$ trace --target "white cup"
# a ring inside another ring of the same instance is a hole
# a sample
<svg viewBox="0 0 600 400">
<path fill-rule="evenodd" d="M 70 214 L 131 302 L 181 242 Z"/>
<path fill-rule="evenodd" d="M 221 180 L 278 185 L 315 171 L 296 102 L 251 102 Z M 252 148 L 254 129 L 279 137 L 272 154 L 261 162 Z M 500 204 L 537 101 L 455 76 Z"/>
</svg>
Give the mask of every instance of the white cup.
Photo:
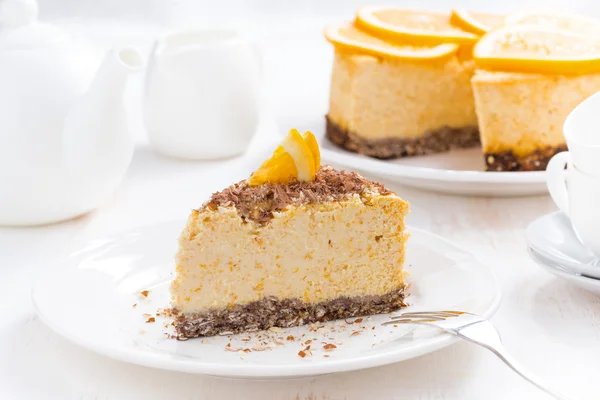
<svg viewBox="0 0 600 400">
<path fill-rule="evenodd" d="M 570 159 L 577 169 L 583 173 L 600 177 L 600 91 L 585 100 L 576 107 L 568 116 L 565 121 L 563 128 L 564 135 L 570 154 Z"/>
<path fill-rule="evenodd" d="M 568 152 L 561 152 L 554 156 L 548 164 L 546 171 L 547 185 L 552 198 L 558 208 L 570 218 L 573 227 L 580 241 L 597 256 L 600 257 L 600 176 L 594 176 L 581 172 L 572 162 L 572 154 Z M 564 168 L 567 163 L 567 169 Z"/>
<path fill-rule="evenodd" d="M 197 160 L 227 157 L 243 153 L 247 148 L 256 132 L 259 120 L 260 61 L 254 44 L 232 30 L 185 30 L 170 34 L 157 41 L 148 64 L 143 110 L 145 123 L 151 145 L 158 152 L 171 157 Z"/>
</svg>

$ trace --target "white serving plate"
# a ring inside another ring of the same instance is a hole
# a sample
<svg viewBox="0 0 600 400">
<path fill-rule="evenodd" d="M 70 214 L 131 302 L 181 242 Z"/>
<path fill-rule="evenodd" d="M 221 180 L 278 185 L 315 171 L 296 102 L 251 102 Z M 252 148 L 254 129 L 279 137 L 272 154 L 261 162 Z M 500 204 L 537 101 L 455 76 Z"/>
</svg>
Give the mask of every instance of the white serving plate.
<svg viewBox="0 0 600 400">
<path fill-rule="evenodd" d="M 88 243 L 52 268 L 37 282 L 32 291 L 33 302 L 41 319 L 56 332 L 84 348 L 122 361 L 161 369 L 232 377 L 267 378 L 306 376 L 362 369 L 401 361 L 425 354 L 449 345 L 457 339 L 453 336 L 426 328 L 380 326 L 390 315 L 365 316 L 363 323 L 350 325 L 343 321 L 330 322 L 315 333 L 307 326 L 286 329 L 281 332 L 253 333 L 249 343 L 242 340 L 249 335 L 225 336 L 179 341 L 167 337 L 169 320 L 155 316 L 156 310 L 169 306 L 168 286 L 174 269 L 173 256 L 176 250 L 178 234 L 186 221 L 178 221 L 150 226 Z M 410 275 L 410 310 L 458 309 L 490 317 L 499 306 L 500 292 L 493 274 L 470 253 L 435 235 L 415 228 L 410 228 L 412 235 L 409 240 L 406 266 Z M 229 342 L 233 348 L 256 346 L 259 335 L 269 335 L 271 344 L 278 337 L 285 338 L 272 349 L 239 354 L 225 349 Z M 302 358 L 297 353 L 304 347 L 300 342 L 284 340 L 290 335 L 300 339 L 303 334 L 315 341 L 313 356 Z M 329 353 L 322 349 L 323 342 L 336 344 L 337 348 Z M 148 323 L 146 313 L 156 317 L 156 323 Z M 151 291 L 146 299 L 138 293 L 143 290 Z M 362 333 L 352 335 L 358 329 Z"/>
</svg>

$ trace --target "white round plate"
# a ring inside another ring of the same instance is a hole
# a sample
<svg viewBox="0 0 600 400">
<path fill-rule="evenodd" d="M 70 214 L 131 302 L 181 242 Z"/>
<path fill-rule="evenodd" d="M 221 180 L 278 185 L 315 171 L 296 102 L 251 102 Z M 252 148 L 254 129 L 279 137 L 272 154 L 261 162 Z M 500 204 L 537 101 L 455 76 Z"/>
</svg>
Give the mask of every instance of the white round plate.
<svg viewBox="0 0 600 400">
<path fill-rule="evenodd" d="M 562 269 L 586 276 L 600 279 L 600 260 L 589 250 L 585 246 L 578 238 L 568 217 L 563 212 L 555 212 L 543 216 L 530 223 L 526 230 L 526 236 L 529 247 L 534 250 L 546 259 L 551 260 L 554 264 L 559 265 Z"/>
<path fill-rule="evenodd" d="M 465 195 L 507 197 L 532 195 L 547 193 L 544 171 L 524 172 L 487 172 L 483 170 L 484 164 L 481 148 L 455 150 L 445 153 L 404 158 L 392 160 L 380 160 L 344 150 L 335 145 L 325 138 L 323 125 L 319 128 L 315 124 L 313 133 L 318 134 L 318 139 L 321 146 L 321 157 L 326 162 L 360 171 L 367 175 L 381 177 L 389 181 L 422 189 L 445 193 Z"/>
<path fill-rule="evenodd" d="M 112 237 L 90 242 L 51 269 L 37 282 L 32 292 L 33 303 L 41 319 L 56 332 L 83 347 L 118 360 L 161 369 L 234 377 L 270 378 L 315 375 L 373 367 L 409 359 L 444 347 L 454 342 L 456 337 L 431 329 L 402 326 L 380 326 L 390 315 L 365 316 L 362 322 L 350 324 L 345 321 L 330 322 L 319 328 L 306 326 L 273 331 L 178 341 L 167 336 L 170 331 L 169 320 L 156 315 L 158 309 L 168 307 L 169 299 L 168 287 L 174 268 L 173 258 L 177 244 L 176 240 L 185 221 L 152 225 Z M 491 271 L 468 252 L 439 237 L 412 227 L 405 268 L 410 272 L 410 310 L 456 309 L 490 317 L 498 307 L 500 299 L 499 287 Z M 306 347 L 305 340 L 312 340 L 312 353 L 303 358 L 297 354 Z M 323 350 L 325 343 L 337 346 L 333 351 Z M 149 291 L 147 298 L 140 294 L 144 289 Z M 156 322 L 146 322 L 153 317 Z"/>
<path fill-rule="evenodd" d="M 267 90 L 271 108 L 277 125 L 277 133 L 282 136 L 292 127 L 302 131 L 311 130 L 317 137 L 321 146 L 322 159 L 328 163 L 359 171 L 372 178 L 380 177 L 388 181 L 433 191 L 464 195 L 493 196 L 521 196 L 547 193 L 544 171 L 526 172 L 485 172 L 481 149 L 460 150 L 442 154 L 404 158 L 395 160 L 379 160 L 343 150 L 325 139 L 325 118 L 329 105 L 329 90 L 333 57 L 332 46 L 323 38 L 322 29 L 327 23 L 278 33 L 262 40 Z"/>
<path fill-rule="evenodd" d="M 544 269 L 554 275 L 572 284 L 592 293 L 600 295 L 600 279 L 583 275 L 582 275 L 559 264 L 557 264 L 555 260 L 548 258 L 531 247 L 529 249 L 529 253 L 532 259 Z"/>
</svg>

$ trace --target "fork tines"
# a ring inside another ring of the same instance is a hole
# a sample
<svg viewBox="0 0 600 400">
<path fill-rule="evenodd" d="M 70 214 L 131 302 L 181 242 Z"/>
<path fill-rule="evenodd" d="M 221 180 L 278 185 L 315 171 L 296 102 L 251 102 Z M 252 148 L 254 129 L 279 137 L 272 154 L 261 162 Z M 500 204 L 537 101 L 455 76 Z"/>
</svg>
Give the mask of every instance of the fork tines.
<svg viewBox="0 0 600 400">
<path fill-rule="evenodd" d="M 448 318 L 456 317 L 464 314 L 464 312 L 456 311 L 426 311 L 422 312 L 408 312 L 400 314 L 401 315 L 391 317 L 391 319 L 397 321 L 410 320 L 414 320 L 418 319 L 422 322 L 429 322 L 423 320 L 431 320 L 430 322 L 439 321 L 444 320 Z"/>
</svg>

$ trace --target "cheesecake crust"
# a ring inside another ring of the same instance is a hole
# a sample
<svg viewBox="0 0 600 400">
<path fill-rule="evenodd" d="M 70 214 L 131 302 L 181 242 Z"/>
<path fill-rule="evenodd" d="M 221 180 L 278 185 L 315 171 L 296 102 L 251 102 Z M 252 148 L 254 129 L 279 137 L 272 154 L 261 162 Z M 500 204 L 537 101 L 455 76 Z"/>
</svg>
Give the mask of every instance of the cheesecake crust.
<svg viewBox="0 0 600 400">
<path fill-rule="evenodd" d="M 389 159 L 430 154 L 448 151 L 452 149 L 474 147 L 480 145 L 478 126 L 450 127 L 446 126 L 425 132 L 419 138 L 390 138 L 371 140 L 362 138 L 359 134 L 343 129 L 328 116 L 326 116 L 326 136 L 333 143 L 347 150 L 380 159 Z"/>
<path fill-rule="evenodd" d="M 184 340 L 204 336 L 225 335 L 264 330 L 274 327 L 286 328 L 313 323 L 391 312 L 406 306 L 406 286 L 397 289 L 383 295 L 373 295 L 339 298 L 313 304 L 305 302 L 299 299 L 279 299 L 275 297 L 267 297 L 251 303 L 200 313 L 180 313 L 176 310 L 170 310 L 174 320 L 177 339 Z"/>
<path fill-rule="evenodd" d="M 538 149 L 524 156 L 519 156 L 511 151 L 498 152 L 494 153 L 490 152 L 485 153 L 486 170 L 494 172 L 513 171 L 536 171 L 545 170 L 548 163 L 553 156 L 558 153 L 567 150 L 566 144 L 565 146 L 547 147 L 542 149 Z"/>
</svg>

